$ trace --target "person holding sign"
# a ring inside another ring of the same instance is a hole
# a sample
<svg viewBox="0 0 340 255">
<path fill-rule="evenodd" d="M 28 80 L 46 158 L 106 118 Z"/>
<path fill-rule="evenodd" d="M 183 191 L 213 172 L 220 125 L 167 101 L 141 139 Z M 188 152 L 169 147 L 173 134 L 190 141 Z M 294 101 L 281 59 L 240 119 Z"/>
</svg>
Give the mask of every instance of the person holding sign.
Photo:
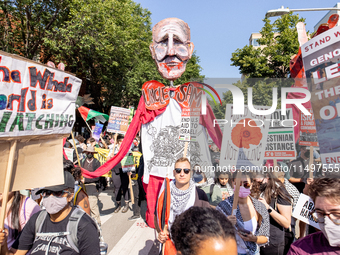
<svg viewBox="0 0 340 255">
<path fill-rule="evenodd" d="M 240 179 L 236 179 L 237 171 L 233 175 L 233 183 L 234 187 L 241 184 L 238 195 L 236 193 L 220 203 L 216 208 L 224 214 L 225 214 L 235 227 L 237 231 L 236 238 L 238 244 L 237 248 L 238 250 L 238 254 L 257 255 L 259 254 L 259 246 L 262 246 L 268 243 L 269 239 L 269 232 L 270 228 L 269 221 L 269 216 L 265 206 L 256 199 L 250 196 L 253 180 L 253 176 L 248 172 L 242 172 Z M 233 211 L 233 203 L 236 195 L 238 198 L 237 210 Z"/>
<path fill-rule="evenodd" d="M 259 186 L 258 198 L 260 202 L 264 204 L 269 214 L 270 218 L 270 240 L 269 245 L 265 247 L 261 247 L 261 255 L 284 255 L 285 239 L 285 229 L 289 228 L 291 221 L 292 208 L 291 197 L 287 191 L 282 183 L 271 173 L 265 174 L 258 174 L 255 179 Z"/>
<path fill-rule="evenodd" d="M 340 240 L 339 236 L 340 230 L 340 178 L 334 178 L 322 177 L 314 180 L 309 189 L 309 194 L 313 201 L 315 207 L 313 217 L 316 213 L 315 219 L 318 221 L 321 231 L 309 235 L 297 241 L 291 245 L 288 255 L 324 254 L 331 255 L 340 254 Z"/>
</svg>

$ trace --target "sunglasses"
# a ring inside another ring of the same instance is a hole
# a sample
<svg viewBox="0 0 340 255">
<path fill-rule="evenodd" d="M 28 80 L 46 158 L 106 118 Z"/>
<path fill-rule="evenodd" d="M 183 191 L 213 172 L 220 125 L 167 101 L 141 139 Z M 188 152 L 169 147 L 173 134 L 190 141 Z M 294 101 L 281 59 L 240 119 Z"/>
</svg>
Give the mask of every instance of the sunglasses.
<svg viewBox="0 0 340 255">
<path fill-rule="evenodd" d="M 179 168 L 175 168 L 176 173 L 179 174 L 183 171 L 181 170 L 183 170 L 185 174 L 189 174 L 191 170 L 186 168 L 185 169 Z"/>
<path fill-rule="evenodd" d="M 52 196 L 58 197 L 62 197 L 62 195 L 66 193 L 70 194 L 70 192 L 68 191 L 63 190 L 61 191 L 55 191 L 47 190 L 43 192 L 42 195 L 44 197 L 48 197 L 52 194 L 54 195 Z"/>
<path fill-rule="evenodd" d="M 243 188 L 249 189 L 251 185 L 250 183 L 246 182 L 241 182 L 241 185 L 239 185 L 245 187 Z"/>
</svg>

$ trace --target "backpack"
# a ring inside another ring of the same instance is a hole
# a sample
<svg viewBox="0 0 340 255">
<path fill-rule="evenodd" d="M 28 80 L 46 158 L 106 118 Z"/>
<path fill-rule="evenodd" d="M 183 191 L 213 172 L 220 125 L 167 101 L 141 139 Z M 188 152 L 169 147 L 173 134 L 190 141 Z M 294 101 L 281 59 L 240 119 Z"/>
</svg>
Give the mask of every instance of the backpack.
<svg viewBox="0 0 340 255">
<path fill-rule="evenodd" d="M 78 239 L 77 235 L 78 231 L 78 225 L 80 220 L 84 214 L 87 214 L 81 208 L 77 206 L 75 210 L 72 213 L 69 218 L 66 229 L 66 232 L 59 232 L 41 233 L 41 229 L 43 224 L 45 220 L 48 215 L 47 211 L 45 210 L 40 211 L 35 223 L 35 236 L 47 236 L 52 237 L 50 241 L 46 250 L 47 252 L 49 249 L 49 247 L 55 237 L 66 235 L 66 237 L 72 249 L 78 253 L 79 253 L 78 243 Z M 101 232 L 99 227 L 96 221 L 95 221 L 100 240 L 102 237 Z"/>
</svg>

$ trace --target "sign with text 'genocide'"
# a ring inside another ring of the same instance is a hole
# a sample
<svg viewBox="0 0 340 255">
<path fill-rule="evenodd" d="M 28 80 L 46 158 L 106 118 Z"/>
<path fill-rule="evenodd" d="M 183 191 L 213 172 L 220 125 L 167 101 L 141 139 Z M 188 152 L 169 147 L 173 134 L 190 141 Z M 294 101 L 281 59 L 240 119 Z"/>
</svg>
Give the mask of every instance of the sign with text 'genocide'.
<svg viewBox="0 0 340 255">
<path fill-rule="evenodd" d="M 281 110 L 277 110 L 271 114 L 271 123 L 268 134 L 267 139 L 267 143 L 265 153 L 265 159 L 295 159 L 295 151 L 294 128 L 294 123 L 287 123 L 293 119 L 293 114 L 291 108 L 286 108 L 286 115 L 281 115 Z M 283 127 L 282 122 L 284 120 L 288 120 Z"/>
<path fill-rule="evenodd" d="M 67 134 L 71 132 L 75 118 L 75 104 L 81 84 L 81 80 L 68 73 L 36 63 L 20 57 L 11 56 L 1 51 L 0 54 L 0 137 L 10 137 L 57 134 Z"/>
</svg>

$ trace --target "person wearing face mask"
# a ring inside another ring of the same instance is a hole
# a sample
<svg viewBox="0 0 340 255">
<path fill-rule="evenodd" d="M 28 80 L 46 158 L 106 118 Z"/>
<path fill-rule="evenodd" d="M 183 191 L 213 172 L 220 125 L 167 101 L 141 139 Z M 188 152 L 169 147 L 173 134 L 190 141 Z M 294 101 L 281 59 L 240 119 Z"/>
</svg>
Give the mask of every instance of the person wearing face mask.
<svg viewBox="0 0 340 255">
<path fill-rule="evenodd" d="M 315 209 L 314 210 L 315 219 L 318 221 L 321 231 L 308 235 L 305 237 L 300 239 L 292 244 L 290 249 L 287 255 L 306 255 L 310 254 L 317 255 L 325 254 L 330 255 L 340 254 L 340 179 L 338 178 L 322 177 L 324 178 L 318 178 L 310 185 L 309 192 L 310 197 L 313 199 Z"/>
<path fill-rule="evenodd" d="M 253 196 L 259 199 L 259 201 L 263 203 L 268 211 L 270 218 L 270 240 L 269 245 L 265 247 L 261 247 L 261 255 L 283 255 L 285 246 L 285 229 L 289 228 L 291 223 L 292 205 L 292 198 L 286 190 L 282 182 L 275 177 L 272 173 L 267 173 L 265 174 L 258 174 L 255 179 L 259 187 L 258 191 Z"/>
<path fill-rule="evenodd" d="M 234 199 L 234 195 L 229 197 L 218 205 L 216 209 L 225 214 L 235 227 L 237 231 L 236 237 L 238 254 L 257 255 L 259 254 L 259 246 L 262 246 L 268 243 L 269 239 L 269 216 L 266 207 L 258 200 L 250 196 L 253 179 L 252 173 L 242 172 L 240 180 L 236 180 L 237 171 L 233 175 L 233 184 L 235 188 L 236 182 L 240 185 L 238 203 L 236 215 L 232 212 L 232 208 Z"/>
<path fill-rule="evenodd" d="M 99 235 L 97 227 L 94 221 L 87 214 L 77 207 L 72 206 L 74 187 L 74 177 L 68 172 L 64 172 L 64 184 L 55 186 L 46 187 L 36 192 L 43 195 L 43 205 L 46 209 L 34 214 L 25 225 L 20 236 L 16 240 L 12 246 L 12 250 L 9 251 L 6 244 L 7 232 L 0 232 L 1 255 L 22 255 L 26 254 L 30 251 L 33 255 L 55 254 L 66 255 L 75 255 L 79 254 L 86 255 L 100 255 Z M 75 215 L 75 212 L 79 213 L 77 228 L 68 228 L 68 224 Z M 73 244 L 71 240 L 72 233 L 77 233 L 78 242 Z M 38 229 L 36 228 L 38 224 Z"/>
<path fill-rule="evenodd" d="M 98 178 L 88 179 L 90 178 L 85 178 L 85 186 L 89 201 L 90 205 L 91 212 L 91 216 L 96 220 L 99 225 L 101 224 L 98 204 L 99 186 L 99 176 Z M 83 152 L 86 154 L 86 158 L 81 161 L 81 167 L 91 172 L 93 172 L 100 167 L 100 163 L 95 157 L 94 159 L 94 154 L 97 153 L 92 146 L 88 146 L 86 150 Z"/>
</svg>

